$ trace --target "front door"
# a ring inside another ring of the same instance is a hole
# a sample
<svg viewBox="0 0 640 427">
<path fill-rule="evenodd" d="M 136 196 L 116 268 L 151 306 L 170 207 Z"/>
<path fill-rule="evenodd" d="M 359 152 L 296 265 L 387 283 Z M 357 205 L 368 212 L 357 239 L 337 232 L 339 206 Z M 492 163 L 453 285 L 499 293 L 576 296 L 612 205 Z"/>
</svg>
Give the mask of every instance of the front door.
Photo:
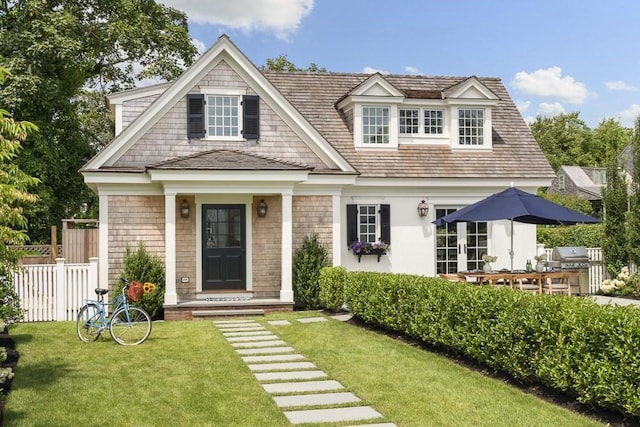
<svg viewBox="0 0 640 427">
<path fill-rule="evenodd" d="M 482 255 L 487 254 L 488 242 L 487 222 L 470 222 L 468 223 L 446 224 L 437 227 L 436 232 L 436 272 L 450 274 L 465 270 L 474 270 L 482 268 Z M 453 213 L 457 209 L 449 208 L 438 208 L 436 211 L 436 218 Z"/>
<path fill-rule="evenodd" d="M 202 211 L 203 225 L 203 291 L 222 290 L 246 290 L 246 279 L 245 205 L 203 205 Z"/>
</svg>

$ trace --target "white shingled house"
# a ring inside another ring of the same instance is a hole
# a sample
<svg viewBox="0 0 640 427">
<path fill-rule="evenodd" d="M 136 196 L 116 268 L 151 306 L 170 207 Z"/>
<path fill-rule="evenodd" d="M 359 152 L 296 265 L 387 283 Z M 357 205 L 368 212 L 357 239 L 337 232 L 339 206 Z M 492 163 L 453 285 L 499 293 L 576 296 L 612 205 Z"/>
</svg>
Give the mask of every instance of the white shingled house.
<svg viewBox="0 0 640 427">
<path fill-rule="evenodd" d="M 260 70 L 224 35 L 174 82 L 114 93 L 108 99 L 116 118 L 116 138 L 81 169 L 86 183 L 98 193 L 100 205 L 99 283 L 103 288 L 112 284 L 121 269 L 124 250 L 142 240 L 149 251 L 163 257 L 166 267 L 165 318 L 190 318 L 199 311 L 240 306 L 266 310 L 289 310 L 293 307 L 292 256 L 305 237 L 316 232 L 330 255 L 330 263 L 350 269 L 431 275 L 479 267 L 484 253 L 498 256 L 497 268 L 509 266 L 509 221 L 435 226 L 434 219 L 512 185 L 529 192 L 549 185 L 555 175 L 499 78 L 442 77 L 341 73 L 274 72 Z M 535 256 L 535 225 L 515 223 L 516 265 L 524 265 L 526 259 Z M 349 246 L 355 241 L 370 244 L 382 242 L 389 248 L 358 257 Z"/>
</svg>

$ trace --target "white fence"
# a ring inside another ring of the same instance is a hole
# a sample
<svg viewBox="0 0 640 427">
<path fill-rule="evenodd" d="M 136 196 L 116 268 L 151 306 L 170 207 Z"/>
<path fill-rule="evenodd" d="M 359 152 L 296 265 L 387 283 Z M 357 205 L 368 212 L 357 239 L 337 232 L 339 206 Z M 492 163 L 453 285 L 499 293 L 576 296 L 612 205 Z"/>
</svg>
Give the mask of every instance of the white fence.
<svg viewBox="0 0 640 427">
<path fill-rule="evenodd" d="M 13 275 L 14 286 L 21 302 L 21 306 L 25 311 L 23 321 L 31 322 L 42 321 L 58 321 L 75 320 L 79 309 L 87 298 L 96 298 L 93 290 L 96 286 L 98 274 L 98 258 L 90 258 L 89 264 L 65 264 L 65 259 L 58 258 L 56 264 L 40 265 L 26 265 Z"/>
</svg>

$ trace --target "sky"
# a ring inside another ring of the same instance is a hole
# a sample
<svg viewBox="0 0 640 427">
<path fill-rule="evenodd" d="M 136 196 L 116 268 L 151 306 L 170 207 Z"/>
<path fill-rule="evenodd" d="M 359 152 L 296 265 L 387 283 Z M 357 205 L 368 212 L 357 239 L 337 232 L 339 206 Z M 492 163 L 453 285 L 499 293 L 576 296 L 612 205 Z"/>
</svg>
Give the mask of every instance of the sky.
<svg viewBox="0 0 640 427">
<path fill-rule="evenodd" d="M 580 112 L 579 116 L 591 129 L 607 118 L 617 119 L 623 126 L 631 127 L 640 110 L 640 1 L 632 0 L 534 0 L 455 0 L 191 0 L 157 0 L 188 14 L 190 35 L 201 51 L 208 49 L 221 34 L 227 34 L 233 43 L 257 66 L 283 54 L 298 67 L 305 68 L 314 63 L 333 72 L 416 74 L 436 76 L 500 77 L 526 121 L 531 123 L 537 115 L 549 117 L 561 113 Z"/>
</svg>

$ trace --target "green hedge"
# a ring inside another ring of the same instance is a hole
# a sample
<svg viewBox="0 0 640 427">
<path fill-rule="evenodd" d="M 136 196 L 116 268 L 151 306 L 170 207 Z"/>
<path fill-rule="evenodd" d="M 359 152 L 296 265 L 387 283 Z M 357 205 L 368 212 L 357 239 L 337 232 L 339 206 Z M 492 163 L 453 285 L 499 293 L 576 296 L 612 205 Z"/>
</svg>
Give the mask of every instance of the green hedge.
<svg viewBox="0 0 640 427">
<path fill-rule="evenodd" d="M 365 322 L 404 333 L 428 343 L 462 354 L 497 370 L 506 372 L 522 382 L 538 382 L 577 397 L 578 401 L 620 411 L 635 417 L 640 416 L 640 350 L 640 308 L 601 306 L 588 299 L 562 296 L 538 295 L 514 290 L 485 287 L 418 276 L 363 272 L 351 272 L 344 274 L 337 272 L 333 276 L 344 282 L 344 299 L 351 312 Z M 333 274 L 327 269 L 322 273 L 325 279 Z M 327 286 L 326 279 L 320 286 Z"/>
</svg>

